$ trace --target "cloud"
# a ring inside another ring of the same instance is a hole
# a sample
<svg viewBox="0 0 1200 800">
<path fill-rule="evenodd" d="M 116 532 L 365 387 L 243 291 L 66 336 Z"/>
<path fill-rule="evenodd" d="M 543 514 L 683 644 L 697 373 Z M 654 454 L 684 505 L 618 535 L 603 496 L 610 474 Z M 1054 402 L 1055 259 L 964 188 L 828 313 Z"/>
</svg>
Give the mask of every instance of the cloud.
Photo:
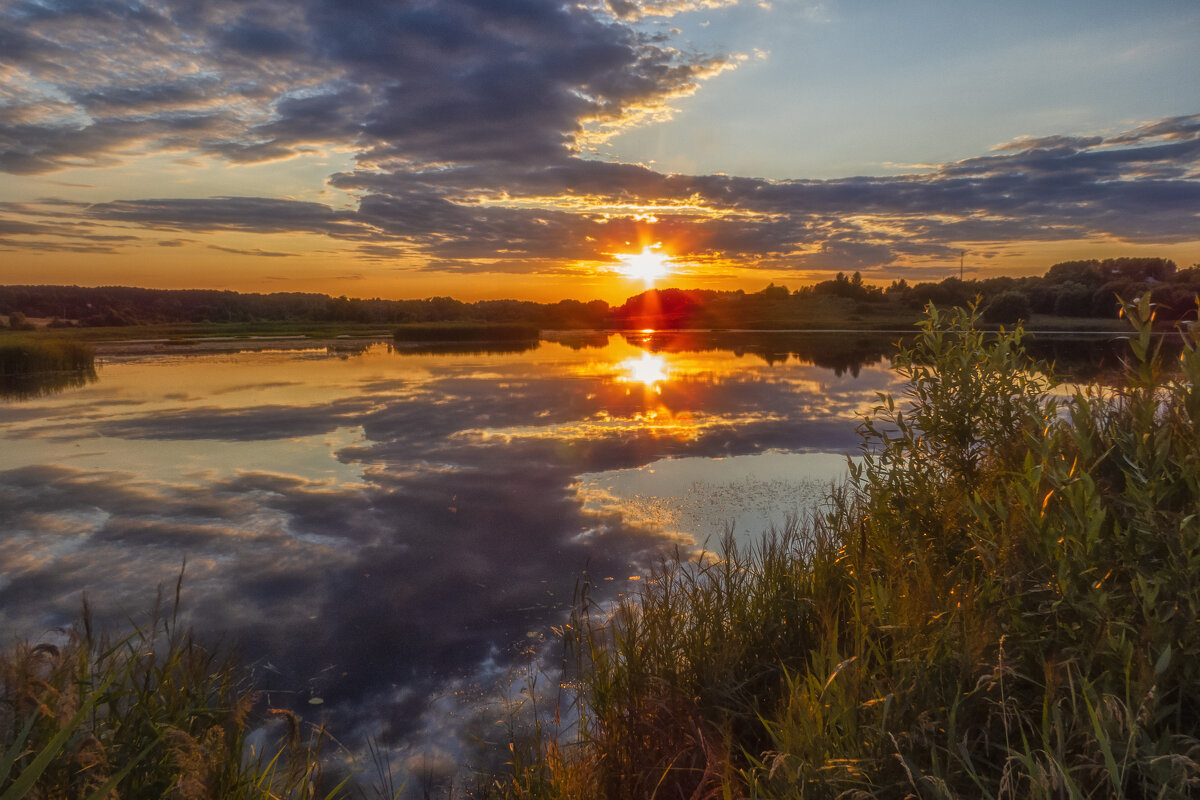
<svg viewBox="0 0 1200 800">
<path fill-rule="evenodd" d="M 546 0 L 506 3 L 448 0 L 434 4 L 363 0 L 350 7 L 335 0 L 165 1 L 152 4 L 14 1 L 0 11 L 6 79 L 0 92 L 0 171 L 40 175 L 78 166 L 111 166 L 163 151 L 245 165 L 332 151 L 354 155 L 354 169 L 330 175 L 329 186 L 351 197 L 354 209 L 279 197 L 130 198 L 92 204 L 9 209 L 23 220 L 3 223 L 6 250 L 119 252 L 118 241 L 85 226 L 38 229 L 53 222 L 176 232 L 310 233 L 352 243 L 360 259 L 449 272 L 557 273 L 593 268 L 639 241 L 663 241 L 698 270 L 721 263 L 781 270 L 903 268 L 980 243 L 1078 240 L 1166 243 L 1196 240 L 1200 152 L 1200 114 L 1149 121 L 1116 134 L 1023 136 L 981 155 L 900 175 L 773 181 L 735 176 L 664 174 L 644 165 L 601 162 L 588 149 L 608 135 L 669 116 L 677 100 L 745 59 L 740 53 L 692 53 L 663 30 L 649 32 L 640 19 L 719 9 L 733 0 L 625 0 L 572 5 Z M 287 249 L 264 247 L 242 253 L 280 257 Z"/>
<path fill-rule="evenodd" d="M 607 0 L 607 5 L 614 15 L 624 20 L 638 20 L 648 17 L 670 17 L 683 13 L 704 10 L 715 10 L 737 5 L 740 0 Z"/>
<path fill-rule="evenodd" d="M 240 255 L 245 255 L 261 257 L 286 258 L 295 256 L 295 253 L 281 252 L 258 249 L 243 249 L 233 248 L 215 245 L 208 245 L 209 249 Z"/>
<path fill-rule="evenodd" d="M 90 219 L 133 224 L 167 230 L 220 231 L 241 231 L 263 233 L 288 232 L 309 232 L 333 235 L 352 235 L 361 229 L 353 214 L 336 211 L 321 203 L 258 197 L 216 197 L 193 199 L 156 199 L 121 201 L 94 204 L 87 207 L 85 213 Z"/>
<path fill-rule="evenodd" d="M 243 163 L 285 158 L 323 144 L 356 149 L 363 163 L 440 163 L 486 159 L 562 161 L 591 124 L 621 126 L 696 88 L 699 82 L 737 62 L 729 57 L 689 55 L 586 7 L 541 0 L 509 5 L 447 0 L 434 6 L 365 0 L 351 10 L 332 0 L 165 3 L 130 10 L 108 5 L 13 3 L 0 13 L 0 31 L 7 59 L 18 76 L 0 115 L 0 169 L 20 174 L 38 174 L 81 164 L 115 164 L 140 149 L 208 153 Z M 679 4 L 662 3 L 656 13 L 666 13 Z"/>
</svg>

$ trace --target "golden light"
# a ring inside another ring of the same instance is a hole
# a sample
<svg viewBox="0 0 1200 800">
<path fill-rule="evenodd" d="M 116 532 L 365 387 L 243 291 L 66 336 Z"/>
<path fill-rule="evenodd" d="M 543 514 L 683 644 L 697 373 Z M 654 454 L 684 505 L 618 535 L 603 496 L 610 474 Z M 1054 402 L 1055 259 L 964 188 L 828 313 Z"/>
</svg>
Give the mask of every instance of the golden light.
<svg viewBox="0 0 1200 800">
<path fill-rule="evenodd" d="M 631 358 L 621 362 L 619 366 L 627 373 L 623 380 L 640 383 L 647 387 L 652 387 L 668 379 L 668 373 L 664 357 L 643 352 L 640 358 Z"/>
<path fill-rule="evenodd" d="M 667 254 L 660 252 L 661 244 L 655 244 L 644 246 L 640 253 L 628 254 L 617 254 L 616 258 L 622 263 L 617 270 L 627 278 L 643 281 L 649 287 L 658 279 L 667 275 L 670 271 L 669 266 L 670 258 Z"/>
</svg>

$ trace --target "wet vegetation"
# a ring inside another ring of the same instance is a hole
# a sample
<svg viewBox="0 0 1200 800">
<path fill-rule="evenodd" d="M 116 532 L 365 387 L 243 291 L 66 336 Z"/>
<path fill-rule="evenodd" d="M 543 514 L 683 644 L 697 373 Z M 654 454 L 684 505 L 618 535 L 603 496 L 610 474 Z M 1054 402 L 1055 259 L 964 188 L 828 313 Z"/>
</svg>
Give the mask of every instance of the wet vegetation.
<svg viewBox="0 0 1200 800">
<path fill-rule="evenodd" d="M 1066 399 L 1056 396 L 1045 372 L 1029 361 L 1020 331 L 996 336 L 981 332 L 978 312 L 930 313 L 917 339 L 894 360 L 909 385 L 903 398 L 884 396 L 862 427 L 864 457 L 823 517 L 778 533 L 749 553 L 727 541 L 719 558 L 666 559 L 638 594 L 601 609 L 584 602 L 564 630 L 576 693 L 539 718 L 533 739 L 514 736 L 508 774 L 493 783 L 492 795 L 511 798 L 1192 797 L 1200 790 L 1200 468 L 1200 331 L 1185 327 L 1177 356 L 1165 356 L 1147 299 L 1128 309 L 1134 328 L 1120 386 L 1104 389 L 1090 384 Z"/>
<path fill-rule="evenodd" d="M 539 338 L 539 329 L 535 326 L 516 323 L 459 323 L 423 324 L 407 324 L 399 327 L 394 331 L 393 338 L 398 342 L 536 342 Z"/>
<path fill-rule="evenodd" d="M 22 339 L 0 340 L 0 398 L 26 399 L 82 386 L 96 379 L 93 349 L 87 344 L 69 339 L 55 338 L 34 340 Z"/>
<path fill-rule="evenodd" d="M 0 796 L 6 800 L 25 797 L 100 800 L 112 798 L 219 798 L 233 800 L 305 800 L 339 795 L 342 787 L 322 778 L 320 750 L 328 735 L 321 728 L 305 728 L 292 711 L 259 709 L 258 698 L 234 660 L 201 646 L 178 621 L 179 587 L 177 583 L 174 606 L 160 602 L 150 619 L 117 641 L 96 634 L 85 602 L 81 623 L 52 642 L 20 644 L 0 658 Z"/>
<path fill-rule="evenodd" d="M 94 353 L 91 347 L 83 343 L 67 339 L 43 339 L 45 340 L 0 341 L 0 375 L 26 375 L 39 372 L 85 370 L 94 368 Z"/>
</svg>

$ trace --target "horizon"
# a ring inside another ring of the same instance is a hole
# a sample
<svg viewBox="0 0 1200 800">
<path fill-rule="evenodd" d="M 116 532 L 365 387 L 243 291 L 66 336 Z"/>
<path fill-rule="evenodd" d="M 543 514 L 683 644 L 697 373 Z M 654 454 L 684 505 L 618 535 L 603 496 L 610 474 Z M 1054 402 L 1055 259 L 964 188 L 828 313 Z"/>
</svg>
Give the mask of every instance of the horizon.
<svg viewBox="0 0 1200 800">
<path fill-rule="evenodd" d="M 571 4 L 534 0 L 519 4 L 363 2 L 351 10 L 326 0 L 205 3 L 45 4 L 20 0 L 0 9 L 0 32 L 11 45 L 0 59 L 0 283 L 315 293 L 386 299 L 604 300 L 613 305 L 652 286 L 736 291 L 814 283 L 854 271 L 874 285 L 944 279 L 963 269 L 965 278 L 1040 275 L 1057 261 L 1162 256 L 1184 268 L 1200 261 L 1200 89 L 1199 6 L 1178 0 L 1127 6 L 1085 2 L 984 4 L 703 0 L 612 0 Z"/>
</svg>

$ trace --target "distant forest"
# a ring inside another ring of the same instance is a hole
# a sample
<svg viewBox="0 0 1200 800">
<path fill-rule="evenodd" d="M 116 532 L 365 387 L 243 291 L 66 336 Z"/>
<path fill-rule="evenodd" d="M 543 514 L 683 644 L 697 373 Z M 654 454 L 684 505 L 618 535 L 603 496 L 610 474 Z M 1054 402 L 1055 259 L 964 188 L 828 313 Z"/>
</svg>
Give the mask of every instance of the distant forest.
<svg viewBox="0 0 1200 800">
<path fill-rule="evenodd" d="M 614 307 L 603 301 L 542 303 L 513 300 L 492 300 L 469 303 L 446 297 L 411 300 L 362 299 L 290 292 L 265 294 L 212 290 L 162 290 L 142 288 L 14 285 L 0 287 L 0 327 L 30 328 L 29 318 L 48 319 L 50 327 L 105 326 L 174 323 L 335 322 L 377 324 L 457 322 L 522 323 L 545 329 L 803 327 L 808 322 L 829 319 L 831 314 L 866 323 L 921 310 L 929 301 L 941 306 L 963 305 L 979 297 L 985 321 L 1007 323 L 1030 318 L 1033 314 L 1069 317 L 1114 318 L 1118 310 L 1118 297 L 1129 299 L 1151 290 L 1161 321 L 1181 319 L 1195 313 L 1200 286 L 1200 264 L 1180 271 L 1173 261 L 1159 258 L 1118 258 L 1102 260 L 1077 260 L 1055 264 L 1041 277 L 995 277 L 977 280 L 948 279 L 912 284 L 900 279 L 884 287 L 867 284 L 857 272 L 793 290 L 773 284 L 758 292 L 666 289 L 643 292 Z"/>
</svg>

